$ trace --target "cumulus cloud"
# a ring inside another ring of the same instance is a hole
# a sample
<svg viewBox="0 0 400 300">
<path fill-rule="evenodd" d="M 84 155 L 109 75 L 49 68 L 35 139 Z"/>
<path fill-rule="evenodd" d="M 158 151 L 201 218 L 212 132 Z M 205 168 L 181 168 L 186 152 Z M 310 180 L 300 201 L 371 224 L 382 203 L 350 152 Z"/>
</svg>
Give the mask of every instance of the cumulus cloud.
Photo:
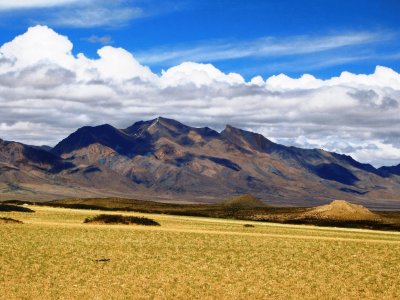
<svg viewBox="0 0 400 300">
<path fill-rule="evenodd" d="M 210 64 L 187 62 L 172 67 L 157 75 L 136 59 L 135 55 L 121 48 L 105 46 L 98 50 L 98 58 L 88 58 L 82 53 L 76 55 L 72 54 L 73 44 L 69 39 L 44 26 L 36 26 L 0 47 L 0 138 L 35 144 L 47 143 L 53 145 L 72 131 L 84 125 L 98 125 L 106 122 L 118 127 L 125 127 L 138 120 L 148 119 L 161 115 L 177 119 L 194 126 L 209 126 L 220 130 L 228 123 L 232 125 L 262 133 L 273 140 L 289 145 L 322 148 L 352 155 L 359 160 L 377 165 L 400 163 L 400 74 L 389 68 L 378 65 L 373 74 L 353 74 L 345 71 L 339 76 L 324 80 L 316 78 L 308 73 L 296 79 L 281 74 L 264 79 L 259 75 L 247 82 L 240 74 L 234 73 L 227 74 Z"/>
<path fill-rule="evenodd" d="M 58 34 L 48 27 L 42 26 L 36 26 L 28 29 L 28 30 L 25 34 L 18 36 L 10 42 L 6 43 L 0 48 L 0 52 L 3 57 L 14 62 L 10 69 L 16 70 L 20 70 L 26 67 L 31 67 L 39 63 L 51 63 L 63 67 L 71 67 L 74 61 L 74 58 L 71 53 L 73 45 L 67 37 Z M 4 69 L 0 71 L 0 72 L 4 73 Z"/>
<path fill-rule="evenodd" d="M 202 86 L 209 86 L 215 83 L 226 83 L 230 85 L 239 85 L 245 83 L 243 77 L 238 74 L 234 73 L 225 74 L 210 64 L 201 64 L 190 62 L 185 62 L 177 66 L 172 67 L 166 71 L 162 71 L 161 81 L 164 87 L 173 87 L 182 86 L 193 85 L 198 88 Z"/>
</svg>

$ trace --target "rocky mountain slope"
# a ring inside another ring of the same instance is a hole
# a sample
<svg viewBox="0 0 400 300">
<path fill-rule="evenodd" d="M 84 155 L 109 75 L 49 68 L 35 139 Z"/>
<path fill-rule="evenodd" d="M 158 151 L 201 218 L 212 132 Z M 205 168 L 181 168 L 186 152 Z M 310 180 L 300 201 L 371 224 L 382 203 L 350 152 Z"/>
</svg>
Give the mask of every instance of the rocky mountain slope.
<svg viewBox="0 0 400 300">
<path fill-rule="evenodd" d="M 9 143 L 28 149 L 22 152 L 11 150 L 10 146 L 5 146 L 6 142 L 0 143 L 0 162 L 3 166 L 0 175 L 0 181 L 4 186 L 0 193 L 2 198 L 31 197 L 41 197 L 46 190 L 46 197 L 60 198 L 66 196 L 109 196 L 119 195 L 132 198 L 195 202 L 214 202 L 238 194 L 250 193 L 271 204 L 290 205 L 308 205 L 323 204 L 332 199 L 347 199 L 371 207 L 400 207 L 400 177 L 396 172 L 396 168 L 377 169 L 370 165 L 360 163 L 347 156 L 316 149 L 303 149 L 276 144 L 259 134 L 228 126 L 220 133 L 207 127 L 194 128 L 173 120 L 160 117 L 149 121 L 140 121 L 125 129 L 117 129 L 109 125 L 81 128 L 60 142 L 49 152 L 16 143 Z M 53 186 L 50 190 L 34 188 L 41 184 Z M 43 157 L 44 161 L 32 159 L 32 151 L 38 156 Z M 12 185 L 19 185 L 18 193 L 9 190 Z M 34 192 L 30 195 L 22 190 L 28 186 Z M 26 174 L 30 179 L 20 179 L 21 174 Z M 15 153 L 23 153 L 18 159 Z M 57 186 L 57 192 L 52 191 Z"/>
<path fill-rule="evenodd" d="M 111 170 L 104 169 L 100 170 L 97 166 L 82 164 L 78 165 L 71 161 L 65 160 L 60 157 L 45 150 L 19 143 L 0 140 L 0 200 L 8 199 L 41 200 L 59 198 L 70 196 L 82 195 L 82 197 L 87 197 L 95 194 L 101 197 L 104 193 L 119 196 L 125 195 L 131 191 L 136 186 L 131 181 L 116 174 Z M 118 179 L 114 181 L 108 179 L 116 177 Z"/>
</svg>

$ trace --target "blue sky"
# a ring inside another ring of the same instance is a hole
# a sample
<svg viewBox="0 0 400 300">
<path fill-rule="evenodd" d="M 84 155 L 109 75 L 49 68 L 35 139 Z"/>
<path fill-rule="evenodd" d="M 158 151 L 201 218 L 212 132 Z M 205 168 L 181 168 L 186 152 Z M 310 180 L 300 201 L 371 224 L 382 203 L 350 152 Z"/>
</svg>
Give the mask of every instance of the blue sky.
<svg viewBox="0 0 400 300">
<path fill-rule="evenodd" d="M 261 133 L 275 142 L 307 148 L 319 148 L 351 155 L 360 161 L 379 165 L 398 165 L 400 157 L 400 0 L 323 0 L 293 1 L 284 0 L 256 1 L 216 0 L 212 1 L 96 0 L 0 0 L 0 138 L 38 145 L 46 144 L 52 146 L 79 127 L 107 123 L 122 129 L 139 120 L 149 120 L 161 115 L 196 127 L 208 126 L 221 131 L 227 124 Z"/>
<path fill-rule="evenodd" d="M 319 0 L 297 1 L 282 0 L 258 1 L 254 0 L 242 1 L 217 0 L 213 1 L 141 1 L 119 0 L 113 1 L 35 0 L 9 1 L 0 1 L 0 45 L 27 30 L 28 26 L 39 24 L 47 25 L 64 35 L 68 36 L 74 44 L 74 53 L 83 52 L 87 57 L 97 58 L 96 50 L 104 44 L 120 47 L 132 52 L 142 64 L 148 65 L 156 73 L 185 61 L 209 62 L 225 72 L 238 72 L 248 79 L 256 75 L 268 76 L 281 73 L 296 77 L 307 72 L 323 79 L 339 75 L 343 70 L 355 73 L 372 73 L 377 65 L 388 66 L 396 71 L 400 71 L 400 2 L 396 0 L 347 0 L 327 1 Z"/>
</svg>

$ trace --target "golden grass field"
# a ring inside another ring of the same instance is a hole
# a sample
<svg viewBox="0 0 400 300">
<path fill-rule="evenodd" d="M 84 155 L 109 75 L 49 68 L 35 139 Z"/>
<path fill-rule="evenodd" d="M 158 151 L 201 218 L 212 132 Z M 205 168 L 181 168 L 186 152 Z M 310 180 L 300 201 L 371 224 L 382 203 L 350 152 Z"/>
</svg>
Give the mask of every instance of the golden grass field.
<svg viewBox="0 0 400 300">
<path fill-rule="evenodd" d="M 84 210 L 30 206 L 36 213 L 2 212 L 0 217 L 9 217 L 22 220 L 25 224 L 0 224 L 0 299 L 299 299 L 400 299 L 400 233 L 350 229 L 327 228 L 205 218 L 119 212 L 111 213 L 150 217 L 162 225 L 153 227 L 134 225 L 95 225 L 83 224 L 83 219 L 103 212 Z M 252 223 L 256 227 L 250 228 L 242 225 Z"/>
</svg>

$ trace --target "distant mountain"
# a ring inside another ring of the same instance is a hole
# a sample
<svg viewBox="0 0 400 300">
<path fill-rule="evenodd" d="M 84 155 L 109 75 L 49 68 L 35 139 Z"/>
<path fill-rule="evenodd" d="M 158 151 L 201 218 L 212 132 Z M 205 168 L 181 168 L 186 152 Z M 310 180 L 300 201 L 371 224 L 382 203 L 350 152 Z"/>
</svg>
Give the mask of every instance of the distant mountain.
<svg viewBox="0 0 400 300">
<path fill-rule="evenodd" d="M 400 164 L 396 166 L 392 166 L 388 167 L 386 166 L 379 168 L 379 172 L 385 176 L 397 175 L 400 176 Z"/>
<path fill-rule="evenodd" d="M 52 149 L 51 152 L 57 155 L 61 155 L 65 153 L 70 153 L 76 150 L 84 148 L 94 144 L 100 144 L 110 148 L 122 155 L 132 156 L 136 154 L 133 149 L 136 147 L 136 142 L 135 138 L 130 136 L 108 124 L 104 124 L 104 125 L 93 127 L 86 126 L 79 129 L 63 140 Z"/>
<path fill-rule="evenodd" d="M 63 170 L 74 167 L 74 164 L 70 162 L 64 160 L 58 156 L 49 152 L 33 146 L 30 146 L 15 142 L 11 142 L 5 141 L 0 139 L 0 164 L 6 165 L 8 164 L 14 167 L 23 169 L 28 170 L 47 171 L 49 173 L 57 173 Z"/>
<path fill-rule="evenodd" d="M 43 150 L 49 152 L 52 150 L 52 147 L 46 145 L 38 146 L 32 145 L 30 145 L 28 146 L 36 149 Z"/>
<path fill-rule="evenodd" d="M 12 158 L 19 152 L 0 144 L 0 153 L 7 152 L 8 156 L 0 156 L 0 162 L 16 168 L 23 166 L 33 172 L 40 172 L 45 181 L 49 177 L 57 182 L 59 193 L 48 193 L 47 197 L 59 198 L 71 195 L 70 190 L 75 188 L 75 196 L 120 195 L 131 198 L 158 199 L 173 201 L 204 202 L 215 202 L 235 195 L 250 193 L 271 204 L 290 205 L 308 205 L 323 204 L 333 199 L 345 199 L 372 207 L 400 207 L 400 175 L 395 167 L 375 169 L 372 165 L 359 163 L 349 156 L 329 152 L 319 149 L 304 149 L 276 144 L 259 134 L 228 126 L 220 133 L 207 127 L 197 129 L 174 120 L 160 117 L 152 120 L 137 122 L 125 129 L 117 129 L 108 124 L 94 127 L 87 126 L 79 129 L 57 144 L 50 152 L 25 146 L 29 153 L 36 150 L 36 156 L 32 154 L 17 162 Z M 32 156 L 46 158 L 47 163 L 40 163 L 28 158 Z M 7 196 L 27 196 L 21 190 L 19 194 L 9 192 Z M 0 197 L 5 198 L 6 193 L 0 191 Z M 68 193 L 63 191 L 67 187 Z"/>
<path fill-rule="evenodd" d="M 71 160 L 66 160 L 46 150 L 31 146 L 15 142 L 5 141 L 0 139 L 0 200 L 15 199 L 32 199 L 37 201 L 50 199 L 76 196 L 87 197 L 96 194 L 100 196 L 105 192 L 110 193 L 109 188 L 116 190 L 115 195 L 120 196 L 125 195 L 131 191 L 136 186 L 129 180 L 121 177 L 110 170 L 102 169 L 94 165 L 87 165 L 83 164 L 77 165 Z M 109 180 L 117 176 L 117 180 Z"/>
</svg>

